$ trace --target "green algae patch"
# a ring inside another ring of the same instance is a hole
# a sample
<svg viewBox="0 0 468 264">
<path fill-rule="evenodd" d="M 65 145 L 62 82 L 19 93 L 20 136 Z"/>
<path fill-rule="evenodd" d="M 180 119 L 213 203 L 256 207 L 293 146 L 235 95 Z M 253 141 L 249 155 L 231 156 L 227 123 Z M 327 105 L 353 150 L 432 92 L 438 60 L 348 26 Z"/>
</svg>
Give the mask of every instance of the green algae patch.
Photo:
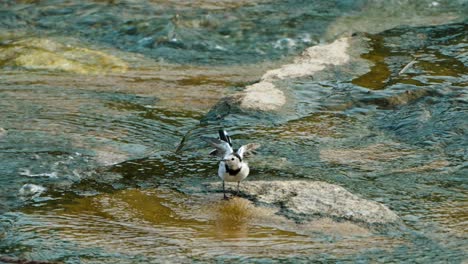
<svg viewBox="0 0 468 264">
<path fill-rule="evenodd" d="M 63 44 L 53 40 L 44 38 L 26 38 L 3 45 L 0 45 L 0 66 L 7 67 L 17 67 L 32 70 L 38 70 L 61 71 L 82 74 L 102 74 L 116 72 L 121 73 L 127 71 L 128 65 L 122 60 L 109 54 L 99 51 L 86 48 Z"/>
<path fill-rule="evenodd" d="M 421 55 L 422 58 L 418 61 L 417 67 L 422 71 L 426 73 L 431 76 L 435 76 L 435 80 L 437 83 L 437 77 L 445 76 L 458 77 L 463 76 L 467 71 L 467 67 L 459 60 L 454 56 L 449 56 L 445 55 L 440 52 L 432 50 L 427 50 L 426 54 Z M 456 50 L 461 54 L 466 53 L 467 48 L 460 47 Z"/>
</svg>

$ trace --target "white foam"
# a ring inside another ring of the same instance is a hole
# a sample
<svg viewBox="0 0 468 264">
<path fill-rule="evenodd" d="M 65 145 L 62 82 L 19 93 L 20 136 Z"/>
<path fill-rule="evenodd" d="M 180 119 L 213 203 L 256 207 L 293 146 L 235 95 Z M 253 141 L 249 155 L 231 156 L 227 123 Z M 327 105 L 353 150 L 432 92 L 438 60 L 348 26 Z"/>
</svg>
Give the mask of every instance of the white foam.
<svg viewBox="0 0 468 264">
<path fill-rule="evenodd" d="M 34 198 L 40 196 L 45 190 L 46 192 L 46 188 L 42 186 L 33 184 L 26 184 L 22 186 L 19 191 L 19 194 L 24 197 L 30 197 Z"/>
<path fill-rule="evenodd" d="M 19 173 L 20 175 L 30 177 L 45 177 L 54 178 L 58 178 L 58 176 L 56 172 L 46 173 L 33 174 L 29 169 L 21 169 L 21 171 Z"/>
</svg>

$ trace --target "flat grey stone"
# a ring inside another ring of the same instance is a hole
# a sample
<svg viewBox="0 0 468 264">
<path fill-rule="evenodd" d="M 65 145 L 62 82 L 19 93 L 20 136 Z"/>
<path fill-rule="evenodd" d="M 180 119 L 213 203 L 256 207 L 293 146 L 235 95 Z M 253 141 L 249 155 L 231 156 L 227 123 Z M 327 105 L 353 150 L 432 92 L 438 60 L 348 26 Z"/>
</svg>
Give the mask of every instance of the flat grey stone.
<svg viewBox="0 0 468 264">
<path fill-rule="evenodd" d="M 323 182 L 315 181 L 310 181 L 296 180 L 294 181 L 246 181 L 241 184 L 240 192 L 245 196 L 251 197 L 256 203 L 265 204 L 277 207 L 289 217 L 293 217 L 299 219 L 305 219 L 311 216 L 317 216 L 348 220 L 358 222 L 364 222 L 370 224 L 380 224 L 397 222 L 399 218 L 394 212 L 384 205 L 377 202 L 366 200 L 348 191 L 343 187 Z M 205 185 L 210 191 L 221 190 L 221 183 L 209 183 Z"/>
</svg>

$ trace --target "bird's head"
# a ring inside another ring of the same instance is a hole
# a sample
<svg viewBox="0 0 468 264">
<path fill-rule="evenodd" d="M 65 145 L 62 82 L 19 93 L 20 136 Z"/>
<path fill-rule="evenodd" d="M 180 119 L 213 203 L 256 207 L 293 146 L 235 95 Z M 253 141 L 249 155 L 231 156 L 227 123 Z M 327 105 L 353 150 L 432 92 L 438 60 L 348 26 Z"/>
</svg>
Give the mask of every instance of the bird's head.
<svg viewBox="0 0 468 264">
<path fill-rule="evenodd" d="M 223 161 L 227 164 L 229 168 L 233 169 L 237 169 L 241 167 L 242 159 L 242 157 L 236 153 L 232 153 L 224 157 Z"/>
</svg>

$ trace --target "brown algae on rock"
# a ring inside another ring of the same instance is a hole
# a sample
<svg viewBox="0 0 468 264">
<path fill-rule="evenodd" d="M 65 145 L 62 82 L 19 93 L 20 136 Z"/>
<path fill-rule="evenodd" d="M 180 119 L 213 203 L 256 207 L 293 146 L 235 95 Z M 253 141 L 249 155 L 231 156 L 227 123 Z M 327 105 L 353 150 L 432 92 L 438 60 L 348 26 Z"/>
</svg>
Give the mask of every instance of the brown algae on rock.
<svg viewBox="0 0 468 264">
<path fill-rule="evenodd" d="M 369 52 L 361 55 L 362 58 L 370 61 L 374 63 L 369 72 L 363 75 L 352 80 L 352 83 L 357 85 L 371 89 L 376 90 L 384 89 L 390 79 L 391 74 L 390 70 L 385 62 L 385 58 L 389 55 L 390 51 L 384 44 L 383 38 L 378 36 L 371 36 L 370 41 L 370 48 Z"/>
</svg>

